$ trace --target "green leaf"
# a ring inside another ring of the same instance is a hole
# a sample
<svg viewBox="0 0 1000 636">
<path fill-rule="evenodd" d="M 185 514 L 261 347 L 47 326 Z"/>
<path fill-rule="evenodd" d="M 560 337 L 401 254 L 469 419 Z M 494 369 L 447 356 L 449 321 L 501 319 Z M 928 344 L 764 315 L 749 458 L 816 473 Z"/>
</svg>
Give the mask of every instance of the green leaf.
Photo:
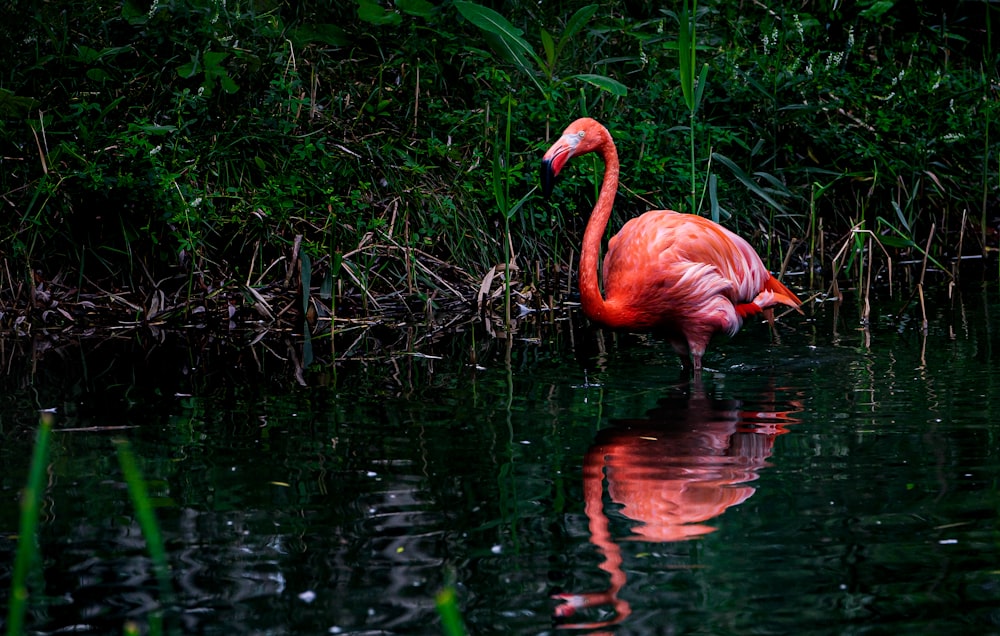
<svg viewBox="0 0 1000 636">
<path fill-rule="evenodd" d="M 316 42 L 338 47 L 350 45 L 350 39 L 344 30 L 334 24 L 325 24 L 304 25 L 289 32 L 289 37 L 296 45 L 302 45 L 307 43 Z"/>
<path fill-rule="evenodd" d="M 239 85 L 224 71 L 220 74 L 219 78 L 222 89 L 229 94 L 233 94 L 239 90 Z"/>
<path fill-rule="evenodd" d="M 358 18 L 373 25 L 397 25 L 401 23 L 402 19 L 400 15 L 393 11 L 388 11 L 373 0 L 357 0 L 358 4 Z"/>
<path fill-rule="evenodd" d="M 107 72 L 102 69 L 95 68 L 87 69 L 86 76 L 87 78 L 97 83 L 102 83 L 106 80 L 110 78 L 110 76 Z"/>
<path fill-rule="evenodd" d="M 709 180 L 708 187 L 710 204 L 711 216 L 712 221 L 719 223 L 720 219 L 720 207 L 718 199 L 717 186 L 717 175 L 713 173 L 709 175 Z"/>
<path fill-rule="evenodd" d="M 149 135 L 162 135 L 176 132 L 177 128 L 176 126 L 170 125 L 145 124 L 137 126 L 138 130 Z"/>
<path fill-rule="evenodd" d="M 394 3 L 397 9 L 407 14 L 423 18 L 430 18 L 436 7 L 430 2 L 426 0 L 395 0 Z"/>
<path fill-rule="evenodd" d="M 545 56 L 546 64 L 550 75 L 554 70 L 556 58 L 554 41 L 550 33 L 543 28 L 539 30 Z"/>
<path fill-rule="evenodd" d="M 122 6 L 122 17 L 127 22 L 134 25 L 147 23 L 149 17 L 148 2 L 144 6 L 134 0 L 126 0 Z"/>
<path fill-rule="evenodd" d="M 870 6 L 859 14 L 862 17 L 871 20 L 876 20 L 893 8 L 895 4 L 895 0 L 878 0 L 872 2 Z"/>
<path fill-rule="evenodd" d="M 592 4 L 583 7 L 576 11 L 572 17 L 568 20 L 567 25 L 561 37 L 564 41 L 573 37 L 587 24 L 597 11 L 600 5 L 596 4 Z"/>
<path fill-rule="evenodd" d="M 495 33 L 488 32 L 484 32 L 484 37 L 492 49 L 497 53 L 506 61 L 512 64 L 521 71 L 534 79 L 534 74 L 528 60 L 523 51 L 517 43 Z M 542 67 L 541 62 L 538 67 Z"/>
<path fill-rule="evenodd" d="M 583 7 L 576 11 L 572 17 L 568 20 L 566 27 L 560 37 L 559 43 L 555 53 L 555 59 L 559 58 L 563 49 L 566 45 L 578 32 L 584 28 L 599 8 L 598 4 L 591 4 Z"/>
<path fill-rule="evenodd" d="M 687 0 L 683 0 L 683 5 L 679 17 L 678 44 L 679 72 L 683 97 L 689 111 L 693 113 L 695 108 L 694 91 L 694 74 L 695 56 L 693 23 L 688 12 Z"/>
<path fill-rule="evenodd" d="M 192 58 L 191 62 L 180 66 L 177 69 L 178 76 L 184 79 L 188 79 L 194 76 L 200 65 L 198 62 L 197 53 Z"/>
<path fill-rule="evenodd" d="M 18 96 L 7 89 L 0 89 L 0 118 L 23 118 L 27 116 L 30 111 L 36 108 L 39 102 L 29 97 Z"/>
<path fill-rule="evenodd" d="M 521 37 L 523 33 L 519 28 L 515 27 L 505 18 L 494 10 L 466 1 L 457 1 L 453 4 L 461 14 L 474 25 L 483 30 L 489 43 L 502 57 L 530 75 L 533 73 L 527 60 L 532 59 L 538 68 L 543 68 L 543 63 L 528 43 Z"/>
<path fill-rule="evenodd" d="M 900 248 L 907 248 L 916 247 L 916 244 L 911 239 L 903 238 L 887 235 L 880 235 L 875 238 L 882 244 L 889 247 Z"/>
<path fill-rule="evenodd" d="M 619 97 L 623 97 L 627 95 L 628 90 L 625 85 L 611 78 L 605 76 L 593 74 L 577 74 L 566 79 L 577 79 L 583 81 L 599 88 Z"/>
<path fill-rule="evenodd" d="M 707 84 L 707 77 L 709 68 L 707 63 L 703 65 L 698 81 L 695 93 L 694 103 L 692 113 L 696 113 L 698 111 L 703 95 L 705 87 Z"/>
<path fill-rule="evenodd" d="M 785 213 L 784 207 L 776 201 L 756 183 L 738 166 L 733 161 L 726 157 L 717 153 L 712 153 L 713 161 L 717 161 L 727 167 L 733 174 L 747 189 L 780 212 Z"/>
<path fill-rule="evenodd" d="M 222 70 L 221 63 L 229 54 L 226 52 L 219 52 L 207 51 L 203 56 L 206 73 L 210 71 L 215 72 Z"/>
<path fill-rule="evenodd" d="M 907 232 L 911 232 L 910 224 L 905 217 L 904 213 L 899 205 L 896 201 L 892 201 L 892 206 L 896 212 L 899 219 L 902 224 L 904 228 Z"/>
</svg>

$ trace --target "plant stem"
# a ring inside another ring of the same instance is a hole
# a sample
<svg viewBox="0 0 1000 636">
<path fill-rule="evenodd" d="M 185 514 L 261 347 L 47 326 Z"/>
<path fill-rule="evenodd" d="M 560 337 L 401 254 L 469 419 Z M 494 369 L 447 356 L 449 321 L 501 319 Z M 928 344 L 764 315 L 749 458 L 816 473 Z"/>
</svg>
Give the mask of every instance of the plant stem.
<svg viewBox="0 0 1000 636">
<path fill-rule="evenodd" d="M 27 578 L 38 551 L 38 523 L 48 451 L 49 440 L 53 417 L 50 413 L 42 413 L 40 419 L 27 485 L 22 495 L 19 533 L 12 580 L 11 598 L 8 610 L 7 629 L 8 636 L 19 636 L 24 633 L 23 626 L 28 601 Z"/>
</svg>

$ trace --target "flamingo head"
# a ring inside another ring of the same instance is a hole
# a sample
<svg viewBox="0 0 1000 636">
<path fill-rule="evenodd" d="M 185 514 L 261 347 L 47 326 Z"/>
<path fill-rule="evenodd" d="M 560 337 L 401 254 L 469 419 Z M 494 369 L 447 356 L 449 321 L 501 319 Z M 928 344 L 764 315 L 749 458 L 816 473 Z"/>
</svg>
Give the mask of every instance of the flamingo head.
<svg viewBox="0 0 1000 636">
<path fill-rule="evenodd" d="M 601 149 L 611 138 L 606 128 L 595 120 L 588 118 L 580 118 L 567 127 L 561 136 L 549 149 L 542 158 L 541 175 L 541 180 L 543 192 L 546 197 L 550 195 L 554 185 L 555 178 L 564 166 L 570 157 L 584 154 Z"/>
</svg>

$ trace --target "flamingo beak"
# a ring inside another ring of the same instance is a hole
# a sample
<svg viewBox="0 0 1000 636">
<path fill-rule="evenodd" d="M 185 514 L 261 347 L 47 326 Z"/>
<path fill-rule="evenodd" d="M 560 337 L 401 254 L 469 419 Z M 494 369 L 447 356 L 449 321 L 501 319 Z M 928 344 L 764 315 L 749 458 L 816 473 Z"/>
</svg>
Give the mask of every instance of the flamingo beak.
<svg viewBox="0 0 1000 636">
<path fill-rule="evenodd" d="M 542 159 L 540 175 L 542 190 L 545 197 L 550 196 L 554 186 L 555 178 L 573 153 L 574 147 L 570 144 L 566 142 L 565 137 L 561 137 L 545 154 Z"/>
<path fill-rule="evenodd" d="M 551 195 L 557 171 L 554 168 L 550 159 L 543 159 L 541 164 L 540 177 L 543 195 L 547 198 Z"/>
</svg>

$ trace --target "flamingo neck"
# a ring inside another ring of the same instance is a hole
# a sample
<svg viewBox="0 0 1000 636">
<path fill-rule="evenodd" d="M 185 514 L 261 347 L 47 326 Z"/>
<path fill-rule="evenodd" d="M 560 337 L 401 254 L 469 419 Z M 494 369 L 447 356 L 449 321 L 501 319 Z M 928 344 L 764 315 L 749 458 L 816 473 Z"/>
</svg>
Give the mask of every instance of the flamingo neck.
<svg viewBox="0 0 1000 636">
<path fill-rule="evenodd" d="M 607 324 L 607 307 L 599 287 L 598 264 L 603 236 L 609 220 L 618 186 L 620 167 L 617 152 L 613 142 L 609 139 L 597 150 L 606 164 L 602 183 L 597 201 L 586 226 L 581 253 L 579 273 L 579 285 L 581 297 L 581 303 L 585 313 L 593 320 Z"/>
</svg>

